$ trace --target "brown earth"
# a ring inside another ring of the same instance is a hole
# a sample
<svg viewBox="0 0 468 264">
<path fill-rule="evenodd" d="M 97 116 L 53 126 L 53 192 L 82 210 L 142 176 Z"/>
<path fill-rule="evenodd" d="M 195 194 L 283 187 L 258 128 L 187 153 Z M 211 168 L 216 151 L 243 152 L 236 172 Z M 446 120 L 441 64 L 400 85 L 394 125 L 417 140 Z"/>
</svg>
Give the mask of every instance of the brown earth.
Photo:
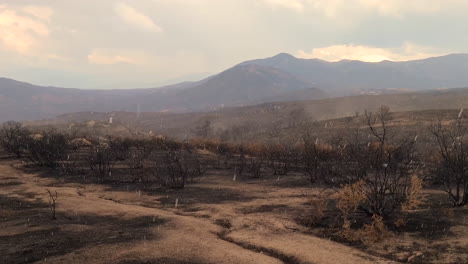
<svg viewBox="0 0 468 264">
<path fill-rule="evenodd" d="M 311 188 L 300 176 L 274 177 L 251 181 L 232 181 L 232 175 L 225 171 L 212 171 L 198 183 L 179 190 L 168 190 L 149 184 L 138 183 L 112 184 L 104 182 L 98 184 L 84 177 L 61 178 L 57 173 L 37 170 L 33 173 L 24 170 L 24 164 L 14 160 L 2 159 L 0 163 L 0 247 L 1 263 L 114 263 L 276 263 L 396 263 L 395 260 L 421 257 L 425 252 L 423 248 L 414 249 L 414 243 L 422 243 L 410 234 L 402 234 L 365 251 L 316 236 L 309 228 L 298 224 L 297 218 L 307 212 L 310 198 L 321 189 Z M 431 258 L 431 263 L 466 263 L 467 237 L 466 211 L 462 211 L 460 216 L 463 220 L 456 225 L 449 226 L 451 236 L 439 236 L 435 244 L 441 247 L 446 244 L 445 249 L 451 257 L 447 258 L 442 252 L 435 258 Z M 46 189 L 58 192 L 57 207 L 57 220 L 51 220 Z M 388 243 L 398 243 L 409 248 L 393 249 Z M 386 244 L 388 252 L 382 251 Z M 176 198 L 179 204 L 175 209 Z"/>
</svg>

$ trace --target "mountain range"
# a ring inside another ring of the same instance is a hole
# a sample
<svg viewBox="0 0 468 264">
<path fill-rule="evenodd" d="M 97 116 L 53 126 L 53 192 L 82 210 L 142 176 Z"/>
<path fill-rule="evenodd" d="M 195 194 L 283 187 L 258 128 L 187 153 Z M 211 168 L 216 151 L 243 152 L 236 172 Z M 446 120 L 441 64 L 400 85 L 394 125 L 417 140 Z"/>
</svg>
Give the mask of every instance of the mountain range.
<svg viewBox="0 0 468 264">
<path fill-rule="evenodd" d="M 273 102 L 303 100 L 315 100 L 327 98 L 360 94 L 377 94 L 460 87 L 468 87 L 468 54 L 455 54 L 421 60 L 402 62 L 385 61 L 377 63 L 344 60 L 337 62 L 328 62 L 316 59 L 301 59 L 282 53 L 270 58 L 243 62 L 218 74 L 196 82 L 186 82 L 157 88 L 116 90 L 85 90 L 66 88 L 38 86 L 5 78 L 0 78 L 0 121 L 13 120 L 34 120 L 51 118 L 61 114 L 85 111 L 106 112 L 118 111 L 135 112 L 188 112 L 216 110 L 225 107 L 242 106 Z"/>
<path fill-rule="evenodd" d="M 418 60 L 398 62 L 386 61 L 374 63 L 350 60 L 343 60 L 336 62 L 329 62 L 317 59 L 299 59 L 287 54 L 283 53 L 271 58 L 247 61 L 240 64 L 245 65 L 253 64 L 272 67 L 288 72 L 310 83 L 315 87 L 322 89 L 335 96 L 343 96 L 357 94 L 361 91 L 371 90 L 406 89 L 416 90 L 444 88 L 453 88 L 466 87 L 468 84 L 468 54 L 452 54 L 444 56 Z"/>
</svg>

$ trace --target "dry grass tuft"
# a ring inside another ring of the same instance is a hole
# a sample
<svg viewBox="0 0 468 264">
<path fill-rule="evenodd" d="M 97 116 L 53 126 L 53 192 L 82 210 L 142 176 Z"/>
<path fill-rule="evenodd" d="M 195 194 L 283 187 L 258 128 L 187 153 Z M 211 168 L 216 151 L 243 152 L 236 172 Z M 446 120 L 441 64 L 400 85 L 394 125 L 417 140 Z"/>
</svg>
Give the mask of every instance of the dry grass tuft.
<svg viewBox="0 0 468 264">
<path fill-rule="evenodd" d="M 410 186 L 408 187 L 406 203 L 405 201 L 402 205 L 402 210 L 405 212 L 415 209 L 419 207 L 423 204 L 423 198 L 422 194 L 423 186 L 423 180 L 414 174 L 411 178 Z"/>
<path fill-rule="evenodd" d="M 346 185 L 338 191 L 336 196 L 337 202 L 337 207 L 340 211 L 345 221 L 346 221 L 350 213 L 356 211 L 360 204 L 365 200 L 366 200 L 365 183 L 363 180 L 361 180 L 353 184 Z"/>
</svg>

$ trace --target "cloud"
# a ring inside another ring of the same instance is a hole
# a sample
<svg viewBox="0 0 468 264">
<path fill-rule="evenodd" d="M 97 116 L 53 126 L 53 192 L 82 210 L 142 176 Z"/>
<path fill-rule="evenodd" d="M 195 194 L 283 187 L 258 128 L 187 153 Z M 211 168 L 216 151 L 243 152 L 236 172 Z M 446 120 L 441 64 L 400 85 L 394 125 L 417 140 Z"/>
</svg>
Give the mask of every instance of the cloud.
<svg viewBox="0 0 468 264">
<path fill-rule="evenodd" d="M 44 54 L 44 56 L 43 57 L 49 60 L 53 60 L 67 62 L 72 61 L 72 58 L 56 54 L 52 53 L 50 54 Z"/>
<path fill-rule="evenodd" d="M 397 61 L 404 61 L 422 59 L 446 54 L 439 51 L 433 48 L 415 45 L 415 44 L 407 42 L 398 48 L 389 49 L 357 45 L 337 45 L 321 48 L 314 49 L 310 52 L 306 52 L 302 50 L 298 51 L 297 56 L 301 58 L 315 58 L 333 62 L 344 60 L 357 60 L 369 62 L 379 62 L 384 60 Z"/>
<path fill-rule="evenodd" d="M 109 65 L 122 63 L 127 64 L 144 64 L 146 56 L 140 52 L 128 51 L 123 50 L 103 49 L 94 49 L 88 56 L 88 62 L 92 64 L 105 65 Z"/>
<path fill-rule="evenodd" d="M 262 3 L 275 8 L 285 8 L 292 9 L 299 12 L 303 12 L 308 11 L 317 12 L 328 18 L 338 18 L 343 16 L 347 17 L 352 16 L 358 16 L 364 14 L 376 14 L 388 17 L 401 18 L 411 14 L 434 14 L 449 9 L 454 9 L 468 7 L 468 2 L 464 0 L 258 0 Z"/>
<path fill-rule="evenodd" d="M 117 3 L 114 7 L 116 14 L 127 23 L 136 27 L 143 30 L 151 32 L 161 32 L 164 30 L 160 26 L 155 23 L 151 18 L 138 11 L 132 7 L 124 3 Z"/>
<path fill-rule="evenodd" d="M 299 11 L 303 11 L 304 7 L 304 1 L 302 0 L 262 0 L 260 1 L 272 7 L 277 8 L 275 7 L 294 9 L 292 10 Z"/>
<path fill-rule="evenodd" d="M 24 13 L 25 13 L 29 14 L 35 17 L 44 21 L 50 22 L 50 19 L 53 14 L 54 14 L 54 10 L 48 7 L 42 6 L 26 6 L 21 9 Z"/>
<path fill-rule="evenodd" d="M 6 6 L 0 7 L 0 40 L 3 44 L 5 48 L 16 51 L 17 53 L 24 54 L 29 54 L 34 52 L 34 48 L 40 44 L 42 38 L 47 37 L 50 33 L 48 25 L 42 21 L 37 19 L 22 15 L 15 11 L 7 8 Z"/>
<path fill-rule="evenodd" d="M 359 4 L 364 8 L 367 8 L 375 12 L 375 11 L 381 15 L 401 18 L 405 15 L 409 13 L 428 14 L 436 13 L 442 10 L 450 0 L 411 0 L 412 1 L 404 0 L 387 0 L 383 1 L 379 0 L 359 0 Z"/>
</svg>

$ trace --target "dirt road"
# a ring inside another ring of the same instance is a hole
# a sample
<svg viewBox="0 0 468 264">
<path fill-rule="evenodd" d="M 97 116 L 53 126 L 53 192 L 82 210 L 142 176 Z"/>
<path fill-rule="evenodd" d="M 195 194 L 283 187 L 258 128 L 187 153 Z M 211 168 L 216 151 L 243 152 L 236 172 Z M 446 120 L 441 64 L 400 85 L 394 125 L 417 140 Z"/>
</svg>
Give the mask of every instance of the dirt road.
<svg viewBox="0 0 468 264">
<path fill-rule="evenodd" d="M 209 178 L 205 183 L 175 192 L 169 192 L 165 195 L 138 190 L 132 187 L 112 188 L 104 184 L 83 183 L 65 180 L 58 177 L 44 177 L 19 170 L 17 161 L 1 160 L 0 165 L 0 249 L 1 263 L 108 263 L 299 263 L 331 264 L 336 263 L 394 263 L 340 244 L 303 233 L 288 216 L 295 209 L 291 206 L 304 199 L 293 195 L 286 189 L 282 190 L 271 187 L 262 188 L 257 186 L 234 184 L 230 187 L 219 188 L 219 183 Z M 57 207 L 57 220 L 51 220 L 46 189 L 58 192 Z M 178 209 L 173 202 L 174 197 L 180 197 Z M 272 218 L 272 212 L 279 216 Z"/>
</svg>

